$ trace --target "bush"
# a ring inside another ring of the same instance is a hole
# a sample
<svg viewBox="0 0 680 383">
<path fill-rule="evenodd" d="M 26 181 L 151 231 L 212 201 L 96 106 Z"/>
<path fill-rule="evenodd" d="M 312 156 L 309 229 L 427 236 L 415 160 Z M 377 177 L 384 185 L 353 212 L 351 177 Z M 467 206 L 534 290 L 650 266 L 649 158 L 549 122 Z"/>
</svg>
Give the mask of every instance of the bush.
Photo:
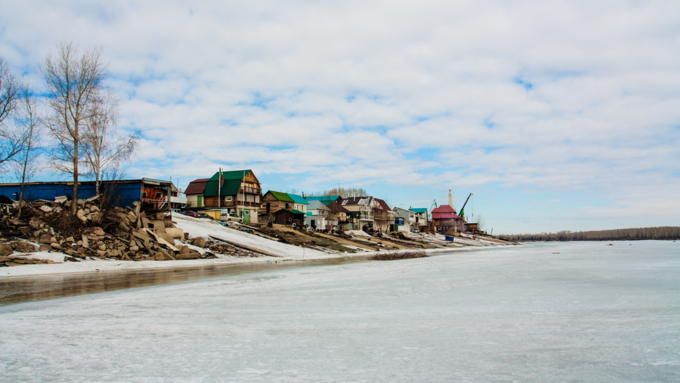
<svg viewBox="0 0 680 383">
<path fill-rule="evenodd" d="M 377 254 L 373 256 L 369 257 L 369 260 L 378 260 L 382 261 L 391 260 L 400 260 L 405 259 L 418 258 L 429 257 L 429 255 L 424 252 L 420 251 L 412 251 L 408 252 L 392 252 Z"/>
</svg>

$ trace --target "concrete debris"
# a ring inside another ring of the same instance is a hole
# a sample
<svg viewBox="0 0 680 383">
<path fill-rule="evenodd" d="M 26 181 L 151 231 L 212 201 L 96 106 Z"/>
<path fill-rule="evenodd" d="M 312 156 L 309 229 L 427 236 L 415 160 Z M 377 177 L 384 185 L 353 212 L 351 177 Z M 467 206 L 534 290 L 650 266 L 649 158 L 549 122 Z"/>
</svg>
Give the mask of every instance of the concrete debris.
<svg viewBox="0 0 680 383">
<path fill-rule="evenodd" d="M 186 236 L 182 229 L 175 227 L 171 220 L 162 213 L 147 217 L 145 213 L 140 212 L 140 206 L 137 202 L 132 208 L 108 207 L 97 198 L 76 201 L 78 209 L 74 217 L 70 212 L 70 207 L 73 201 L 63 201 L 55 202 L 40 200 L 25 204 L 19 218 L 17 208 L 0 211 L 0 266 L 15 266 L 32 263 L 53 263 L 41 260 L 22 258 L 20 254 L 42 251 L 58 251 L 66 254 L 65 261 L 76 262 L 87 259 L 109 259 L 139 261 L 144 260 L 174 260 L 216 258 L 215 254 L 207 251 L 203 253 L 190 249 L 184 245 L 176 246 L 176 240 L 183 241 Z M 206 247 L 204 238 L 195 238 L 191 243 L 201 248 Z"/>
<path fill-rule="evenodd" d="M 240 257 L 259 257 L 262 255 L 255 252 L 251 251 L 224 243 L 220 241 L 211 241 L 206 243 L 206 246 L 213 252 L 219 254 L 235 256 Z"/>
<path fill-rule="evenodd" d="M 192 245 L 202 248 L 204 248 L 206 247 L 206 243 L 205 239 L 201 237 L 196 237 L 198 238 L 194 238 L 191 242 Z"/>
<path fill-rule="evenodd" d="M 0 256 L 0 267 L 18 266 L 30 264 L 51 264 L 55 263 L 51 260 L 37 259 L 29 259 L 24 257 L 16 256 Z"/>
<path fill-rule="evenodd" d="M 14 250 L 10 244 L 6 243 L 0 243 L 0 256 L 6 256 L 11 255 L 14 251 Z"/>
</svg>

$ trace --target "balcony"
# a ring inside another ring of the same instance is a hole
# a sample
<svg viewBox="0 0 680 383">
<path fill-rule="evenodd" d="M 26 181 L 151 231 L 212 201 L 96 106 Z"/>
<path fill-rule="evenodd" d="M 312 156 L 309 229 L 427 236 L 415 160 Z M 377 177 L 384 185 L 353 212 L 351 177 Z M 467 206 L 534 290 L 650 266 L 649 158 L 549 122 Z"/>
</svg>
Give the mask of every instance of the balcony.
<svg viewBox="0 0 680 383">
<path fill-rule="evenodd" d="M 257 202 L 251 202 L 235 201 L 231 200 L 233 201 L 228 201 L 223 203 L 222 206 L 225 207 L 234 207 L 239 206 L 252 207 L 256 207 L 260 208 L 261 204 Z"/>
<path fill-rule="evenodd" d="M 181 197 L 171 196 L 171 198 L 170 202 L 173 203 L 182 204 L 186 204 L 187 202 L 187 198 Z"/>
</svg>

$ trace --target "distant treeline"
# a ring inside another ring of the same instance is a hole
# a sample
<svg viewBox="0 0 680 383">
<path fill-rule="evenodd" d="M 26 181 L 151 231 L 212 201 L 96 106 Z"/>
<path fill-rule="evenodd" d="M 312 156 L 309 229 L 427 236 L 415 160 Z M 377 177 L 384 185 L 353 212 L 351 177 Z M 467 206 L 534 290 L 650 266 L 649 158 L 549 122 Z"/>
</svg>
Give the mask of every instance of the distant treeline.
<svg viewBox="0 0 680 383">
<path fill-rule="evenodd" d="M 555 233 L 523 234 L 503 236 L 508 238 L 513 241 L 582 241 L 615 240 L 673 240 L 680 239 L 680 227 L 665 226 L 661 227 L 635 228 L 625 229 L 590 231 L 582 231 L 576 232 L 566 231 L 562 231 Z"/>
</svg>

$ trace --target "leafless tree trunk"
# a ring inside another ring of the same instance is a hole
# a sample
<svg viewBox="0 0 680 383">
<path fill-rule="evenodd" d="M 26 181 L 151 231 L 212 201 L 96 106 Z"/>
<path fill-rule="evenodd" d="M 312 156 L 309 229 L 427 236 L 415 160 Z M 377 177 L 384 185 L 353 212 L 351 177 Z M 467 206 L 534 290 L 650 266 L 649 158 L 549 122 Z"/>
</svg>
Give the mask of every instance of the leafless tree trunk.
<svg viewBox="0 0 680 383">
<path fill-rule="evenodd" d="M 57 147 L 52 153 L 52 163 L 56 170 L 73 175 L 73 202 L 71 206 L 71 211 L 75 216 L 77 209 L 79 168 L 83 136 L 86 131 L 86 122 L 91 115 L 96 98 L 102 90 L 102 83 L 105 78 L 105 66 L 101 59 L 99 50 L 86 51 L 82 56 L 78 58 L 78 48 L 72 43 L 60 43 L 56 57 L 50 55 L 41 67 L 42 72 L 47 84 L 47 99 L 52 112 L 51 118 L 46 119 L 46 126 L 57 142 Z"/>
<path fill-rule="evenodd" d="M 21 188 L 19 198 L 19 218 L 21 216 L 23 205 L 24 186 L 26 182 L 37 170 L 35 166 L 29 165 L 35 157 L 36 150 L 32 150 L 38 141 L 41 120 L 37 112 L 35 105 L 35 100 L 33 99 L 28 86 L 24 89 L 24 93 L 21 113 L 21 117 L 19 122 L 24 128 L 27 133 L 27 139 L 24 151 L 25 153 L 21 175 Z"/>
<path fill-rule="evenodd" d="M 7 123 L 9 117 L 13 115 L 16 109 L 18 101 L 21 97 L 22 83 L 12 74 L 4 60 L 0 57 L 0 170 L 5 168 L 8 161 L 21 152 L 26 140 L 25 132 L 15 125 L 11 125 Z"/>
<path fill-rule="evenodd" d="M 483 231 L 484 231 L 486 224 L 486 222 L 481 215 L 478 215 L 477 218 L 478 230 Z"/>
<path fill-rule="evenodd" d="M 86 132 L 83 137 L 83 150 L 86 165 L 95 179 L 96 194 L 100 196 L 100 183 L 105 172 L 118 168 L 121 162 L 127 161 L 134 151 L 139 137 L 138 133 L 128 136 L 121 136 L 116 126 L 118 111 L 118 102 L 110 92 L 102 92 L 94 99 L 92 112 L 86 121 Z"/>
</svg>

